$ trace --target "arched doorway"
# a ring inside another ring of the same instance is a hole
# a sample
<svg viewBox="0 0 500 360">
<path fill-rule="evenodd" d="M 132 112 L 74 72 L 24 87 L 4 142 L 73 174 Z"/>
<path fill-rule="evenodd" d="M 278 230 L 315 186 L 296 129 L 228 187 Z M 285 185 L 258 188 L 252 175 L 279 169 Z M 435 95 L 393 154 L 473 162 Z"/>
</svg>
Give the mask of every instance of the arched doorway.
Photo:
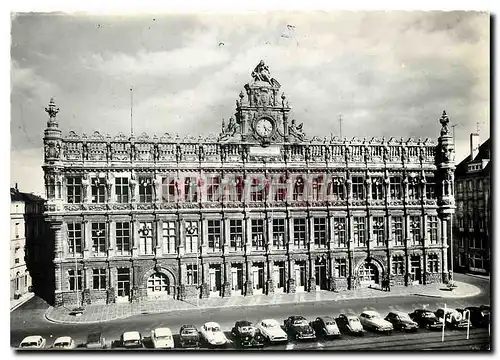
<svg viewBox="0 0 500 360">
<path fill-rule="evenodd" d="M 170 282 L 168 277 L 164 274 L 159 272 L 155 272 L 148 277 L 147 284 L 147 292 L 148 298 L 153 299 L 162 299 L 171 298 L 170 287 Z"/>
<path fill-rule="evenodd" d="M 365 262 L 359 267 L 358 272 L 358 278 L 360 282 L 360 286 L 363 287 L 368 287 L 372 285 L 379 284 L 379 272 L 376 266 L 372 263 Z"/>
</svg>

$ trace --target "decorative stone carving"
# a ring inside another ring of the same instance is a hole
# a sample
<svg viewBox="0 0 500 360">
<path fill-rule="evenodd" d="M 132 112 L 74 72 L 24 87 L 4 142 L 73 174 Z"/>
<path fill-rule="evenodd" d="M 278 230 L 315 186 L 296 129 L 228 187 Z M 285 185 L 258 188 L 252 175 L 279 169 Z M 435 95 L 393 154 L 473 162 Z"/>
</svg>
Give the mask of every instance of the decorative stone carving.
<svg viewBox="0 0 500 360">
<path fill-rule="evenodd" d="M 441 129 L 441 136 L 445 136 L 450 135 L 450 130 L 448 126 L 448 125 L 450 121 L 448 116 L 447 115 L 445 110 L 444 109 L 441 117 L 439 120 L 441 124 L 442 128 Z"/>
<path fill-rule="evenodd" d="M 288 128 L 289 135 L 296 139 L 297 140 L 301 141 L 305 141 L 306 140 L 306 136 L 302 129 L 303 125 L 303 123 L 299 124 L 301 125 L 296 125 L 296 120 L 292 119 L 291 123 Z"/>
<path fill-rule="evenodd" d="M 251 75 L 255 82 L 256 81 L 260 81 L 268 83 L 273 86 L 279 87 L 280 86 L 278 82 L 273 78 L 272 78 L 270 73 L 269 68 L 264 62 L 262 59 L 252 72 Z"/>
<path fill-rule="evenodd" d="M 126 136 L 121 132 L 119 132 L 114 138 L 115 141 L 126 141 L 128 140 Z"/>
</svg>

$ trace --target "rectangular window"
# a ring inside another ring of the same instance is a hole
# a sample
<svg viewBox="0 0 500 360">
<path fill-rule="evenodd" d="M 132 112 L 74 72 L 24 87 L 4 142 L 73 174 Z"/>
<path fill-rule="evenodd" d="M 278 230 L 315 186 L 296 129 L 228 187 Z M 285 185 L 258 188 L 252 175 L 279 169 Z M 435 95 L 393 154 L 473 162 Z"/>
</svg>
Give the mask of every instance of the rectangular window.
<svg viewBox="0 0 500 360">
<path fill-rule="evenodd" d="M 398 176 L 392 176 L 394 177 L 390 177 L 390 195 L 391 199 L 401 199 L 402 197 L 402 189 L 401 178 Z"/>
<path fill-rule="evenodd" d="M 362 200 L 365 198 L 364 189 L 364 180 L 362 176 L 353 176 L 352 179 L 352 198 L 355 200 Z"/>
<path fill-rule="evenodd" d="M 324 199 L 323 198 L 324 176 L 320 175 L 318 176 L 314 176 L 312 180 L 312 200 L 315 201 L 321 201 Z"/>
<path fill-rule="evenodd" d="M 230 247 L 234 250 L 241 250 L 243 246 L 243 231 L 242 220 L 238 219 L 234 220 L 230 220 L 230 230 L 229 228 L 230 236 Z"/>
<path fill-rule="evenodd" d="M 264 220 L 262 219 L 252 219 L 251 221 L 252 239 L 252 248 L 255 250 L 265 250 L 264 224 Z"/>
<path fill-rule="evenodd" d="M 76 275 L 75 277 L 75 270 L 71 269 L 72 270 L 68 270 L 68 274 L 69 286 L 70 291 L 81 290 L 82 290 L 82 270 L 77 270 Z"/>
<path fill-rule="evenodd" d="M 153 179 L 150 177 L 146 177 L 142 176 L 144 177 L 139 177 L 138 181 L 139 191 L 139 202 L 142 203 L 149 203 L 153 201 Z"/>
<path fill-rule="evenodd" d="M 347 246 L 346 241 L 346 218 L 340 217 L 335 217 L 334 220 L 334 240 L 335 246 L 340 247 L 345 247 Z"/>
<path fill-rule="evenodd" d="M 163 221 L 162 227 L 163 249 L 163 254 L 175 254 L 177 250 L 176 245 L 176 221 Z"/>
<path fill-rule="evenodd" d="M 235 175 L 229 175 L 224 177 L 221 182 L 221 187 L 222 185 L 224 195 L 223 200 L 227 202 L 236 201 L 242 201 L 244 190 L 244 180 L 243 176 L 239 175 L 233 176 Z"/>
<path fill-rule="evenodd" d="M 378 217 L 373 217 L 373 231 L 374 239 L 376 243 L 377 246 L 385 246 L 387 245 L 385 231 L 385 223 L 383 215 Z"/>
<path fill-rule="evenodd" d="M 408 199 L 413 200 L 417 200 L 421 198 L 421 187 L 420 183 L 416 180 L 412 181 L 411 180 L 408 184 Z"/>
<path fill-rule="evenodd" d="M 410 238 L 413 246 L 421 245 L 421 217 L 419 216 L 410 216 Z"/>
<path fill-rule="evenodd" d="M 432 182 L 428 182 L 425 184 L 426 190 L 426 198 L 429 199 L 436 199 L 436 195 L 435 191 L 436 185 L 433 181 L 433 179 L 432 178 Z"/>
<path fill-rule="evenodd" d="M 304 180 L 302 176 L 297 176 L 294 183 L 293 192 L 293 200 L 296 201 L 303 201 L 304 199 Z"/>
<path fill-rule="evenodd" d="M 217 252 L 221 251 L 221 247 L 222 241 L 221 243 L 222 233 L 221 220 L 208 220 L 208 251 L 213 252 Z"/>
<path fill-rule="evenodd" d="M 297 248 L 301 249 L 306 248 L 306 219 L 304 218 L 295 218 L 294 220 L 293 218 L 294 228 L 294 246 Z"/>
<path fill-rule="evenodd" d="M 315 247 L 320 248 L 325 248 L 326 246 L 327 232 L 327 225 L 326 218 L 315 218 L 313 219 L 314 229 L 314 241 Z"/>
<path fill-rule="evenodd" d="M 206 179 L 207 183 L 206 185 L 207 197 L 207 201 L 211 202 L 220 200 L 219 197 L 220 177 L 218 176 L 211 176 Z"/>
<path fill-rule="evenodd" d="M 430 254 L 427 261 L 428 263 L 428 269 L 429 273 L 438 273 L 439 271 L 439 262 L 438 255 L 434 254 Z"/>
<path fill-rule="evenodd" d="M 15 223 L 15 238 L 19 238 L 19 223 Z"/>
<path fill-rule="evenodd" d="M 437 216 L 428 215 L 428 227 L 430 244 L 437 244 L 438 242 L 438 220 Z"/>
<path fill-rule="evenodd" d="M 173 177 L 165 177 L 163 178 L 162 179 L 162 202 L 165 203 L 175 203 L 176 201 L 176 187 L 175 178 Z"/>
<path fill-rule="evenodd" d="M 361 247 L 365 247 L 366 245 L 366 232 L 365 217 L 354 217 L 353 220 L 353 236 L 356 246 Z"/>
<path fill-rule="evenodd" d="M 455 182 L 457 183 L 457 193 L 459 194 L 463 194 L 463 183 L 464 182 L 460 181 Z"/>
<path fill-rule="evenodd" d="M 275 176 L 274 175 L 272 185 L 273 183 L 273 195 L 274 201 L 285 201 L 287 196 L 287 181 L 285 176 Z"/>
<path fill-rule="evenodd" d="M 403 217 L 401 216 L 393 216 L 392 219 L 392 232 L 393 238 L 395 242 L 395 246 L 402 246 L 404 245 L 403 232 Z"/>
<path fill-rule="evenodd" d="M 96 290 L 106 290 L 106 269 L 93 269 L 93 289 Z"/>
<path fill-rule="evenodd" d="M 93 256 L 97 256 L 99 257 L 106 256 L 106 224 L 101 222 L 101 223 L 91 223 L 92 247 L 92 252 Z"/>
<path fill-rule="evenodd" d="M 372 180 L 372 199 L 377 200 L 383 200 L 384 198 L 384 190 L 383 192 L 384 184 L 384 179 L 381 177 L 373 177 Z"/>
<path fill-rule="evenodd" d="M 82 234 L 81 223 L 67 223 L 68 231 L 68 251 L 71 256 L 80 255 L 82 254 Z"/>
<path fill-rule="evenodd" d="M 197 265 L 193 264 L 187 264 L 186 267 L 187 285 L 198 285 L 198 270 Z"/>
<path fill-rule="evenodd" d="M 392 274 L 395 275 L 403 275 L 404 273 L 404 261 L 402 256 L 396 256 L 392 258 Z"/>
<path fill-rule="evenodd" d="M 151 222 L 141 222 L 138 230 L 139 236 L 139 254 L 144 255 L 153 255 L 153 228 Z"/>
<path fill-rule="evenodd" d="M 332 178 L 332 179 L 329 185 L 329 191 L 330 199 L 333 200 L 345 200 L 344 182 L 342 178 Z"/>
<path fill-rule="evenodd" d="M 199 232 L 198 221 L 185 221 L 185 233 L 186 245 L 185 252 L 188 253 L 197 253 L 198 251 L 198 244 Z"/>
<path fill-rule="evenodd" d="M 67 197 L 67 202 L 70 203 L 81 203 L 82 178 L 80 177 L 67 177 L 66 187 Z"/>
<path fill-rule="evenodd" d="M 285 247 L 285 219 L 273 219 L 273 248 L 278 249 L 284 249 Z"/>
<path fill-rule="evenodd" d="M 347 262 L 345 258 L 339 258 L 335 259 L 335 277 L 338 278 L 346 278 L 347 276 Z"/>
<path fill-rule="evenodd" d="M 263 201 L 263 200 L 265 196 L 265 189 L 266 179 L 262 176 L 257 176 L 253 177 L 252 175 L 251 179 L 250 196 L 251 201 Z"/>
<path fill-rule="evenodd" d="M 117 255 L 130 255 L 130 222 L 116 222 L 116 247 Z"/>
<path fill-rule="evenodd" d="M 93 178 L 92 177 L 91 182 L 92 203 L 105 203 L 105 191 L 106 193 L 105 179 L 103 178 Z"/>
<path fill-rule="evenodd" d="M 184 180 L 184 198 L 186 202 L 197 202 L 198 200 L 197 181 L 196 177 L 186 177 Z"/>
<path fill-rule="evenodd" d="M 129 179 L 127 178 L 115 178 L 115 188 L 116 202 L 119 203 L 128 203 L 129 201 Z"/>
</svg>

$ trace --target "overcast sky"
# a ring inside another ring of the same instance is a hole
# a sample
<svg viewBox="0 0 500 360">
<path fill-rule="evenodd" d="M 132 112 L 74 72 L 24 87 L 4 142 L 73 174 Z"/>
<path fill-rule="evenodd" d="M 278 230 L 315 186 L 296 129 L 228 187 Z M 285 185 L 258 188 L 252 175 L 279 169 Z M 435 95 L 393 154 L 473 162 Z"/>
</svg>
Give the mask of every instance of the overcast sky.
<svg viewBox="0 0 500 360">
<path fill-rule="evenodd" d="M 351 12 L 311 13 L 255 13 L 244 15 L 169 15 L 151 14 L 140 16 L 48 15 L 16 15 L 12 19 L 11 84 L 11 185 L 18 181 L 20 190 L 43 193 L 42 138 L 47 118 L 44 109 L 52 95 L 60 109 L 58 120 L 65 135 L 71 130 L 90 134 L 95 130 L 113 135 L 130 131 L 130 86 L 134 88 L 134 133 L 173 133 L 198 135 L 219 132 L 222 118 L 227 119 L 234 113 L 235 101 L 244 85 L 251 80 L 250 72 L 262 58 L 267 63 L 273 77 L 279 81 L 292 106 L 292 117 L 303 123 L 307 136 L 322 136 L 339 132 L 338 115 L 343 115 L 343 136 L 429 137 L 438 138 L 440 127 L 438 119 L 445 108 L 456 127 L 457 163 L 468 154 L 468 136 L 479 125 L 482 142 L 489 137 L 489 66 L 489 16 L 483 13 L 465 12 Z"/>
</svg>

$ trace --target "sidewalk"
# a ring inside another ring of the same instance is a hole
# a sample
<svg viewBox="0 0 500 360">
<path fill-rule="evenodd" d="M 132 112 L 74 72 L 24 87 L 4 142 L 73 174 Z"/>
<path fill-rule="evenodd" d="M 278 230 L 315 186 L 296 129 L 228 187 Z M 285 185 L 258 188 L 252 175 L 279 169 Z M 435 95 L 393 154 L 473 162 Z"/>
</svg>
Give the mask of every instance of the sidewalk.
<svg viewBox="0 0 500 360">
<path fill-rule="evenodd" d="M 10 309 L 11 313 L 13 311 L 26 302 L 32 298 L 33 298 L 34 294 L 34 293 L 29 292 L 24 294 L 18 299 L 14 300 L 15 299 L 10 300 Z"/>
<path fill-rule="evenodd" d="M 256 306 L 326 301 L 333 301 L 355 299 L 367 299 L 396 296 L 409 296 L 414 295 L 441 298 L 459 298 L 475 296 L 480 293 L 480 289 L 476 286 L 461 282 L 455 282 L 457 286 L 453 291 L 449 291 L 444 284 L 417 285 L 407 287 L 403 286 L 391 287 L 390 293 L 378 289 L 366 288 L 355 290 L 349 290 L 338 293 L 327 291 L 308 292 L 291 294 L 257 295 L 247 297 L 241 296 L 234 296 L 227 298 L 218 298 L 199 299 L 198 307 L 204 309 L 211 308 Z M 69 314 L 69 309 L 62 307 L 55 308 L 51 307 L 44 313 L 47 320 L 58 323 L 98 323 L 143 314 L 174 312 L 197 309 L 196 300 L 185 301 L 175 300 L 164 300 L 162 301 L 143 301 L 139 303 L 122 303 L 106 305 L 87 305 L 83 314 L 79 318 Z"/>
</svg>

